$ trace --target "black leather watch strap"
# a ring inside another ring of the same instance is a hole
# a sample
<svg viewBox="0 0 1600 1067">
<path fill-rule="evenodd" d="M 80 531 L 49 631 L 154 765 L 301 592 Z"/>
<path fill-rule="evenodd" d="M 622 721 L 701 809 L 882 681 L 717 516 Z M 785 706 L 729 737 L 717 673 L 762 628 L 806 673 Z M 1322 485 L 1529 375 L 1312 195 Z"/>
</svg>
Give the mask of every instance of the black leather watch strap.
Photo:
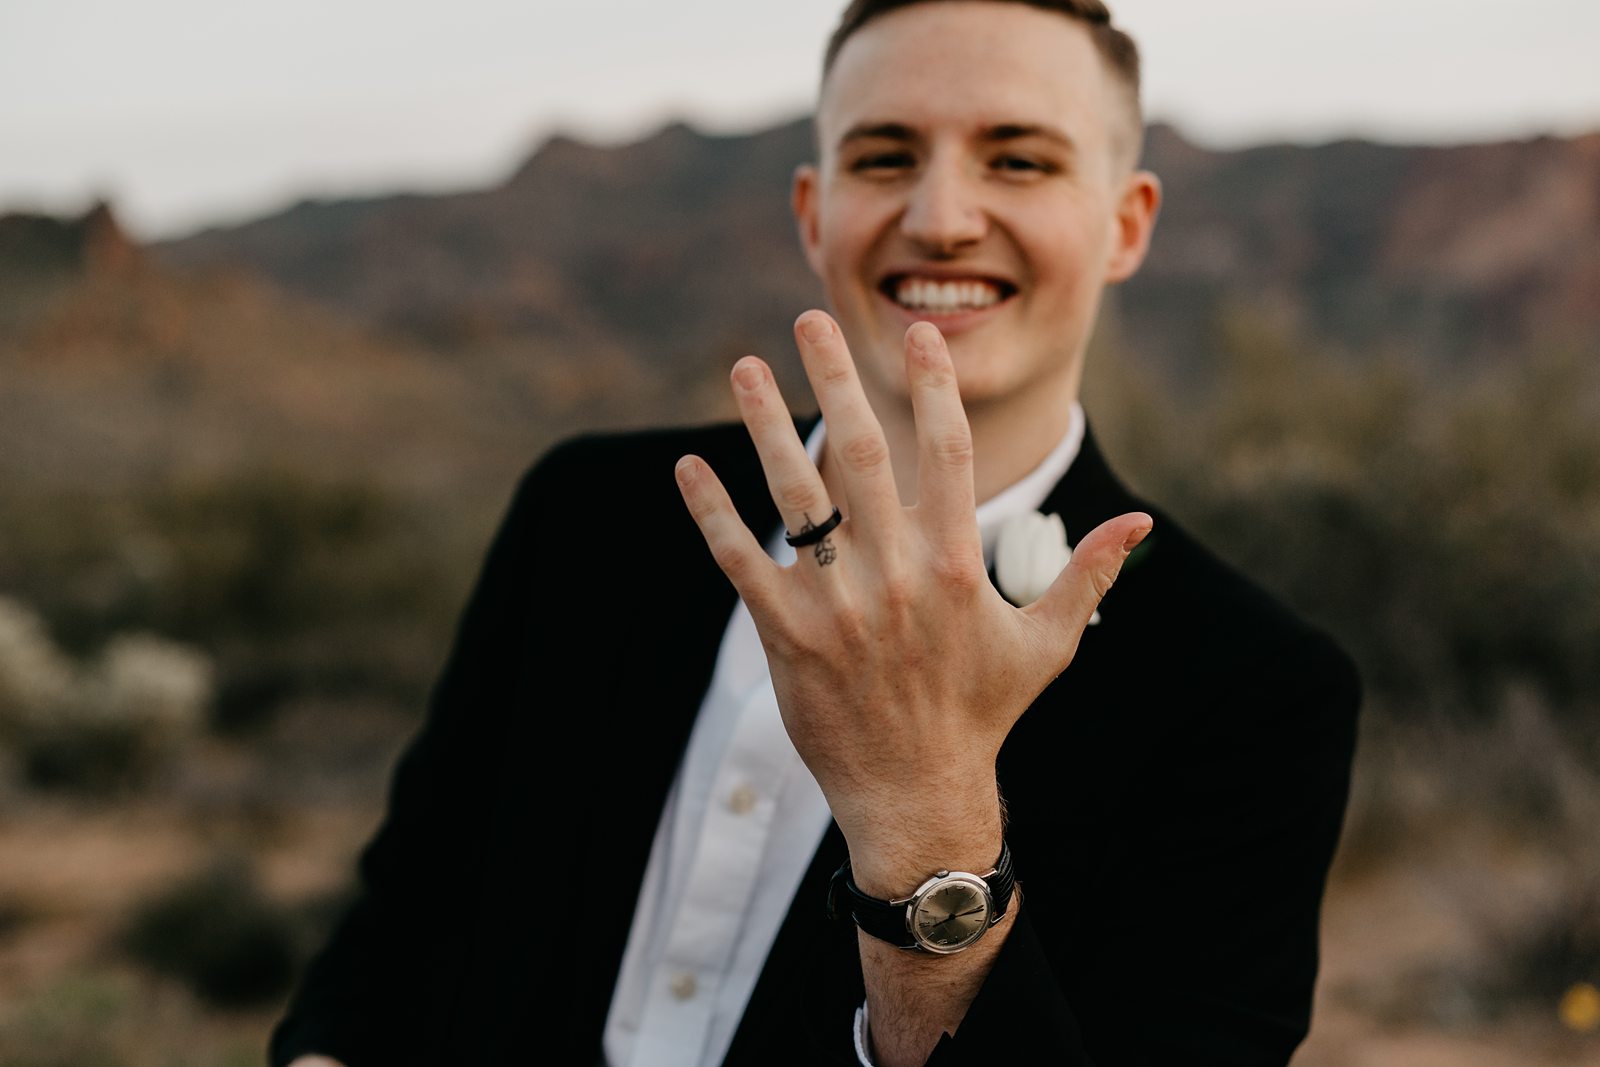
<svg viewBox="0 0 1600 1067">
<path fill-rule="evenodd" d="M 1010 904 L 1015 886 L 1014 866 L 1008 843 L 1003 837 L 1002 842 L 1002 850 L 993 872 L 985 877 L 991 889 L 996 909 L 991 921 L 991 926 L 1005 916 Z"/>
<path fill-rule="evenodd" d="M 865 932 L 892 945 L 908 949 L 920 947 L 908 925 L 908 911 L 914 896 L 888 901 L 869 896 L 861 891 L 854 881 L 848 857 L 830 880 L 827 904 L 829 918 L 836 920 L 851 919 Z M 993 870 L 981 876 L 989 886 L 994 909 L 988 918 L 990 927 L 1001 920 L 1007 912 L 1015 887 L 1014 867 L 1008 843 L 1003 839 L 1001 852 Z"/>
</svg>

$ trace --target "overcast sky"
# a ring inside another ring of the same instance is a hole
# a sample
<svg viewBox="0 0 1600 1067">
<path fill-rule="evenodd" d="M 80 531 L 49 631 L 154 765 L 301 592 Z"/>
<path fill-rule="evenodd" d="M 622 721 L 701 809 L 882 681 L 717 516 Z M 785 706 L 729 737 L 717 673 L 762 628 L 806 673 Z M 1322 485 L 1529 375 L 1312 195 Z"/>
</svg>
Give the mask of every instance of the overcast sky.
<svg viewBox="0 0 1600 1067">
<path fill-rule="evenodd" d="M 823 41 L 844 0 L 461 0 L 433 6 L 378 0 L 275 0 L 270 6 L 197 0 L 0 0 L 0 209 L 75 211 L 106 195 L 141 236 L 164 236 L 277 208 L 301 196 L 466 188 L 497 181 L 555 127 L 609 142 L 637 136 L 676 116 L 717 131 L 743 131 L 808 112 Z M 1392 141 L 1456 142 L 1600 130 L 1600 2 L 1590 0 L 1352 0 L 1315 6 L 1282 0 L 1114 0 L 1112 9 L 1145 49 L 1148 110 L 1211 146 L 1229 146 L 1271 139 L 1313 142 L 1353 135 Z"/>
</svg>

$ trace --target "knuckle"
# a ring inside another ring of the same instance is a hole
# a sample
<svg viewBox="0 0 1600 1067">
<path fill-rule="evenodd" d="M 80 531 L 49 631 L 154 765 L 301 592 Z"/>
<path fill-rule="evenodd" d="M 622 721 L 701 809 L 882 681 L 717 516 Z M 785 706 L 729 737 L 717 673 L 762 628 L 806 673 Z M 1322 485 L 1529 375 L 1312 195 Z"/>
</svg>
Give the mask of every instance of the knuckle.
<svg viewBox="0 0 1600 1067">
<path fill-rule="evenodd" d="M 916 598 L 916 592 L 912 582 L 904 573 L 895 573 L 887 576 L 883 581 L 882 590 L 883 599 L 891 619 L 900 620 L 911 614 Z"/>
<path fill-rule="evenodd" d="M 888 460 L 888 451 L 886 441 L 878 434 L 863 434 L 845 441 L 840 450 L 840 458 L 850 467 L 858 471 L 871 471 L 881 466 Z"/>
<path fill-rule="evenodd" d="M 777 490 L 778 502 L 781 508 L 791 512 L 804 514 L 814 510 L 817 502 L 817 493 L 809 480 L 801 478 L 792 478 L 779 483 Z"/>
<path fill-rule="evenodd" d="M 716 540 L 709 545 L 713 559 L 720 569 L 732 579 L 736 579 L 744 574 L 747 569 L 744 554 L 734 545 L 726 541 Z"/>
<path fill-rule="evenodd" d="M 929 447 L 930 457 L 938 467 L 948 470 L 963 469 L 971 464 L 974 450 L 970 434 L 963 429 L 946 431 L 935 435 L 930 441 Z"/>
<path fill-rule="evenodd" d="M 687 506 L 692 517 L 703 526 L 717 514 L 719 509 L 719 501 L 711 494 L 703 492 L 695 492 L 687 498 Z"/>
<path fill-rule="evenodd" d="M 864 641 L 871 628 L 867 614 L 857 604 L 840 605 L 836 610 L 835 622 L 839 635 L 852 644 L 858 644 Z"/>
<path fill-rule="evenodd" d="M 809 647 L 802 634 L 798 634 L 780 620 L 771 620 L 768 625 L 760 630 L 759 637 L 764 648 L 774 659 L 791 661 L 799 659 L 809 651 Z"/>
<path fill-rule="evenodd" d="M 1117 570 L 1105 568 L 1094 568 L 1091 573 L 1092 583 L 1098 597 L 1103 598 L 1109 593 L 1115 582 L 1118 574 Z"/>
<path fill-rule="evenodd" d="M 951 557 L 940 559 L 932 565 L 933 576 L 942 588 L 948 591 L 963 594 L 969 593 L 988 584 L 987 574 L 981 565 L 975 567 L 967 560 Z"/>
<path fill-rule="evenodd" d="M 852 368 L 847 362 L 840 360 L 831 360 L 826 362 L 818 369 L 818 373 L 824 385 L 837 388 L 849 384 L 853 377 Z"/>
</svg>

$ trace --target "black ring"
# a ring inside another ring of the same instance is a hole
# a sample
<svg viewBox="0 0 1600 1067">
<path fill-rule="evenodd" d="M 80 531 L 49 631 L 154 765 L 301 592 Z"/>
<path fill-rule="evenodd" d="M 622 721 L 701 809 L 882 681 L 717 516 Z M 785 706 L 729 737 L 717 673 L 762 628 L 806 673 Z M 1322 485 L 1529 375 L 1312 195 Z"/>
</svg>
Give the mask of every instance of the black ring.
<svg viewBox="0 0 1600 1067">
<path fill-rule="evenodd" d="M 821 524 L 809 529 L 803 529 L 799 534 L 791 534 L 785 533 L 785 540 L 791 547 L 804 547 L 820 542 L 841 523 L 842 517 L 838 508 L 834 506 L 831 516 Z"/>
</svg>

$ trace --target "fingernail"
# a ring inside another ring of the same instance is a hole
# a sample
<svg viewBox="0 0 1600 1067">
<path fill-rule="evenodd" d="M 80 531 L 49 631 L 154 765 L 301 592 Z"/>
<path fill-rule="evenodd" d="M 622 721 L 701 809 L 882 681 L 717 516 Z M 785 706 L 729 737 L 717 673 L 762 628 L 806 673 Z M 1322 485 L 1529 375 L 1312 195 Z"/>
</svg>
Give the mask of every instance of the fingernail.
<svg viewBox="0 0 1600 1067">
<path fill-rule="evenodd" d="M 1148 526 L 1143 526 L 1137 528 L 1130 533 L 1124 543 L 1123 550 L 1125 553 L 1130 552 L 1142 542 L 1151 531 L 1152 527 Z"/>
<path fill-rule="evenodd" d="M 926 352 L 933 348 L 939 335 L 936 327 L 929 323 L 923 322 L 913 323 L 909 330 L 910 343 L 919 351 Z"/>
<path fill-rule="evenodd" d="M 760 369 L 756 364 L 746 362 L 736 367 L 734 377 L 737 384 L 743 388 L 752 390 L 759 387 L 762 381 L 762 375 Z"/>
<path fill-rule="evenodd" d="M 812 342 L 819 342 L 827 338 L 831 332 L 831 327 L 827 319 L 819 314 L 805 317 L 800 326 L 803 337 Z"/>
<path fill-rule="evenodd" d="M 678 462 L 675 468 L 675 475 L 679 483 L 685 485 L 691 484 L 695 476 L 695 464 L 692 458 L 686 457 Z"/>
</svg>

